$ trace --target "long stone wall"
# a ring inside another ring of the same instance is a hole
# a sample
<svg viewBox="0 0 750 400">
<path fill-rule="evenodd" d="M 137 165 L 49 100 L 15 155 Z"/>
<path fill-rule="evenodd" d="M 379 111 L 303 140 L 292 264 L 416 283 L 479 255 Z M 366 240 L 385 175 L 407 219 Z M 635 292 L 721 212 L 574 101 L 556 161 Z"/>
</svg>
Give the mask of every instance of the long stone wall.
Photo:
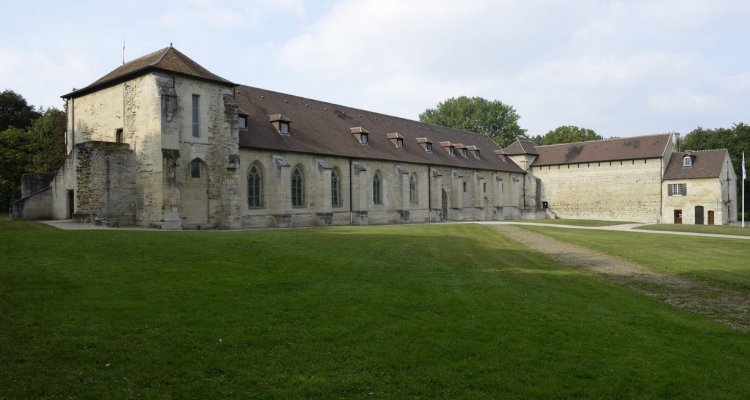
<svg viewBox="0 0 750 400">
<path fill-rule="evenodd" d="M 516 217 L 520 214 L 518 199 L 522 197 L 523 176 L 518 174 L 370 160 L 241 149 L 240 154 L 240 171 L 239 188 L 241 223 L 242 227 L 418 223 L 456 220 L 499 220 Z M 248 193 L 247 176 L 253 164 L 259 168 L 263 177 L 263 207 L 249 208 L 247 197 Z M 291 204 L 291 176 L 296 167 L 304 177 L 305 200 L 300 208 Z M 339 178 L 341 203 L 337 205 L 332 204 L 331 189 L 331 175 L 335 171 Z M 373 195 L 373 181 L 376 174 L 380 177 L 382 198 L 377 205 Z M 415 180 L 415 194 L 411 192 L 411 178 Z"/>
<path fill-rule="evenodd" d="M 555 218 L 576 219 L 596 219 L 629 221 L 649 223 L 658 223 L 661 219 L 661 172 L 663 167 L 661 158 L 649 159 L 600 162 L 532 167 L 533 175 L 541 180 L 540 200 L 548 204 L 550 214 Z"/>
</svg>

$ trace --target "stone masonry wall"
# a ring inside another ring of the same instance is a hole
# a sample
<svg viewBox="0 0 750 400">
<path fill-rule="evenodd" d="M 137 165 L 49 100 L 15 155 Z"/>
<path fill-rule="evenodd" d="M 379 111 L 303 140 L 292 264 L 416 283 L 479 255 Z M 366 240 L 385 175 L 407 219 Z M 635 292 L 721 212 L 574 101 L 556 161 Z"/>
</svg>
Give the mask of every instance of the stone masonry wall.
<svg viewBox="0 0 750 400">
<path fill-rule="evenodd" d="M 76 214 L 86 215 L 111 221 L 115 221 L 125 225 L 132 225 L 135 221 L 135 193 L 134 156 L 127 145 L 102 142 L 89 142 L 77 145 L 76 171 L 77 179 L 76 198 Z"/>
<path fill-rule="evenodd" d="M 583 163 L 578 164 L 532 167 L 533 176 L 541 179 L 541 201 L 548 202 L 550 212 L 557 218 L 575 219 L 575 218 L 632 221 L 636 222 L 655 223 L 661 221 L 661 181 L 662 159 L 657 159 Z"/>
<path fill-rule="evenodd" d="M 379 224 L 435 222 L 445 220 L 499 220 L 518 215 L 518 194 L 522 193 L 523 175 L 498 172 L 460 169 L 413 164 L 319 156 L 307 154 L 274 152 L 259 150 L 241 149 L 239 167 L 239 195 L 243 227 Z M 247 198 L 247 176 L 252 165 L 260 166 L 263 176 L 264 205 L 260 208 L 249 208 Z M 291 203 L 291 172 L 296 167 L 301 169 L 305 184 L 305 201 L 303 207 L 293 207 Z M 333 206 L 331 198 L 331 171 L 337 171 L 340 182 L 341 206 Z M 382 185 L 382 204 L 374 204 L 372 189 L 373 178 L 376 172 L 380 174 Z M 410 196 L 410 179 L 414 173 L 417 179 L 416 201 L 412 202 Z M 447 194 L 447 216 L 442 213 L 442 192 Z"/>
</svg>

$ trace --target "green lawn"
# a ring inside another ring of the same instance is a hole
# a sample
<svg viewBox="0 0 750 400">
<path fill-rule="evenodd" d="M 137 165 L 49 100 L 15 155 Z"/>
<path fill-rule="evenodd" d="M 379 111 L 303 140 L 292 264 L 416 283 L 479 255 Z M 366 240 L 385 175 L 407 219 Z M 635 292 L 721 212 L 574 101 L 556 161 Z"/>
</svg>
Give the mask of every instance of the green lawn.
<svg viewBox="0 0 750 400">
<path fill-rule="evenodd" d="M 589 226 L 593 227 L 602 226 L 608 226 L 624 224 L 628 224 L 630 222 L 618 221 L 592 220 L 579 219 L 530 219 L 526 220 L 521 220 L 517 222 L 543 223 L 544 224 L 569 225 L 578 226 Z"/>
<path fill-rule="evenodd" d="M 711 225 L 699 225 L 677 224 L 665 224 L 645 225 L 636 228 L 638 229 L 649 230 L 670 231 L 685 232 L 700 233 L 723 234 L 729 235 L 750 236 L 750 222 L 746 221 L 745 227 L 735 226 Z"/>
<path fill-rule="evenodd" d="M 441 398 L 445 399 L 510 398 L 745 398 L 750 391 L 750 337 L 700 316 L 685 312 L 551 261 L 478 224 L 325 228 L 223 232 L 59 231 L 32 223 L 0 221 L 0 399 L 83 398 L 218 398 Z"/>
<path fill-rule="evenodd" d="M 661 272 L 704 280 L 714 283 L 750 290 L 750 241 L 742 239 L 722 239 L 691 236 L 683 236 L 595 230 L 563 229 L 551 227 L 523 226 L 523 228 L 608 254 L 631 260 Z"/>
</svg>

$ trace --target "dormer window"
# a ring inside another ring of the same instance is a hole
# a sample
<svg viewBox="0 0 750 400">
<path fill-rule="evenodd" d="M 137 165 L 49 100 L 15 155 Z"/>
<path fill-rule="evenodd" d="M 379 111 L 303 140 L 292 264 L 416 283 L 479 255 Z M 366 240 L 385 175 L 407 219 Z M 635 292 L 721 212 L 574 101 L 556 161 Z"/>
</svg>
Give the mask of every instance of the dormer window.
<svg viewBox="0 0 750 400">
<path fill-rule="evenodd" d="M 285 135 L 290 135 L 291 131 L 290 126 L 291 120 L 281 114 L 274 114 L 269 116 L 269 119 L 271 123 L 277 130 L 280 134 Z"/>
<path fill-rule="evenodd" d="M 403 149 L 404 145 L 404 137 L 398 133 L 394 132 L 390 133 L 385 134 L 387 137 L 393 144 L 397 149 Z"/>
<path fill-rule="evenodd" d="M 246 129 L 247 127 L 247 116 L 243 115 L 239 115 L 238 118 L 238 128 L 241 129 Z"/>
<path fill-rule="evenodd" d="M 420 144 L 427 153 L 432 153 L 432 141 L 425 137 L 420 137 L 422 138 L 416 138 L 417 143 Z"/>
<path fill-rule="evenodd" d="M 468 151 L 467 147 L 460 143 L 457 143 L 453 145 L 460 150 L 460 155 L 463 157 L 467 157 L 468 155 Z"/>
<path fill-rule="evenodd" d="M 468 146 L 468 151 L 472 154 L 475 159 L 480 159 L 480 151 L 478 147 L 474 145 Z"/>
<path fill-rule="evenodd" d="M 354 137 L 358 140 L 360 144 L 365 145 L 369 144 L 369 132 L 363 128 L 361 127 L 352 127 L 351 126 L 350 131 Z"/>
<path fill-rule="evenodd" d="M 451 142 L 447 141 L 443 141 L 438 143 L 448 152 L 448 154 L 452 156 L 455 155 L 455 150 L 456 144 L 452 144 Z"/>
<path fill-rule="evenodd" d="M 683 167 L 692 167 L 692 157 L 688 155 L 687 155 L 683 157 Z"/>
</svg>

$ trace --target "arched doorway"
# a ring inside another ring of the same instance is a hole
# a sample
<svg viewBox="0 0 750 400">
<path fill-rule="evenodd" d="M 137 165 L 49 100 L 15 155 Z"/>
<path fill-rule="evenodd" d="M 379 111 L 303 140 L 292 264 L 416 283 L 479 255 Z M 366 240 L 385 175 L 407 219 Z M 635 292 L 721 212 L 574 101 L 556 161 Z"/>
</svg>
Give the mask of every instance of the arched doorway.
<svg viewBox="0 0 750 400">
<path fill-rule="evenodd" d="M 695 209 L 695 224 L 704 224 L 704 207 L 702 206 L 696 206 Z"/>
<path fill-rule="evenodd" d="M 187 227 L 197 227 L 208 224 L 209 205 L 208 196 L 208 182 L 209 184 L 208 170 L 204 162 L 199 159 L 194 159 L 188 164 L 186 180 L 181 195 L 183 209 L 183 213 L 182 217 Z"/>
<path fill-rule="evenodd" d="M 447 192 L 443 187 L 442 192 L 442 204 L 441 202 L 442 208 L 442 220 L 447 220 L 448 216 L 448 196 Z"/>
</svg>

